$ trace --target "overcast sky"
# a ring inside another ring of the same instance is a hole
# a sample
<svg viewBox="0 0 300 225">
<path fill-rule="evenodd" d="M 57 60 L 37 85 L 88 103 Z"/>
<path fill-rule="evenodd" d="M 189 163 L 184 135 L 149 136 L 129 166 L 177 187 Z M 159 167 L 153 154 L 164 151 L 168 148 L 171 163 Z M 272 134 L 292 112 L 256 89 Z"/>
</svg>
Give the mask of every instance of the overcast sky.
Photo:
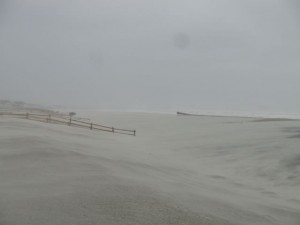
<svg viewBox="0 0 300 225">
<path fill-rule="evenodd" d="M 0 98 L 52 105 L 60 105 L 119 110 L 149 110 L 156 111 L 175 110 L 272 111 L 300 112 L 300 4 L 298 0 L 0 0 Z"/>
</svg>

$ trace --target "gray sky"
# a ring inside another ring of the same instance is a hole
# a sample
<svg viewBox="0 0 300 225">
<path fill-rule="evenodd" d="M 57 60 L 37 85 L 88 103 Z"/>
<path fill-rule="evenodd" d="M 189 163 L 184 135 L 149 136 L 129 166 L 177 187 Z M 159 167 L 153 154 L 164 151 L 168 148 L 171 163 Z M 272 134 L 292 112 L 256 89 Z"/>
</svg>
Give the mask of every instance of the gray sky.
<svg viewBox="0 0 300 225">
<path fill-rule="evenodd" d="M 173 110 L 212 110 L 277 111 L 300 112 L 300 2 L 296 0 L 112 0 L 0 0 L 0 98 L 53 105 L 77 106 L 119 110 L 152 110 L 156 111 Z"/>
</svg>

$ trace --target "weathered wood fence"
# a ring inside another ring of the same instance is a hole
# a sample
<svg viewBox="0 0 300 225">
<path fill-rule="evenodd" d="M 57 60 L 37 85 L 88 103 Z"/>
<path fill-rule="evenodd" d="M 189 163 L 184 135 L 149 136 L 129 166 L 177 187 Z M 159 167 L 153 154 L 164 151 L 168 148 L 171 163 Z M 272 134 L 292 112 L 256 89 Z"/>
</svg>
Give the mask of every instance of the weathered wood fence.
<svg viewBox="0 0 300 225">
<path fill-rule="evenodd" d="M 68 116 L 65 116 L 53 114 L 49 114 L 25 113 L 20 113 L 4 112 L 0 112 L 0 116 L 9 116 L 17 118 L 21 118 L 43 122 L 71 126 L 75 127 L 84 128 L 97 131 L 102 131 L 121 134 L 136 136 L 136 130 L 123 129 L 107 126 L 102 125 L 91 122 L 87 122 L 81 121 L 79 119 Z"/>
</svg>

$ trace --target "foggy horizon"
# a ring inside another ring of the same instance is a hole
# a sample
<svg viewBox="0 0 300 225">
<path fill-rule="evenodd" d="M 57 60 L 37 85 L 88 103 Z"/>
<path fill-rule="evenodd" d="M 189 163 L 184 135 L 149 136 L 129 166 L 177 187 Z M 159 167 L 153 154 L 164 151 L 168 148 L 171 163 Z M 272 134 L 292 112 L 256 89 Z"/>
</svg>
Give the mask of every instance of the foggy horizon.
<svg viewBox="0 0 300 225">
<path fill-rule="evenodd" d="M 299 97 L 300 93 L 300 45 L 299 41 L 300 35 L 299 16 L 300 4 L 294 0 L 232 0 L 224 1 L 194 0 L 182 1 L 176 0 L 146 1 L 129 0 L 125 1 L 91 0 L 84 1 L 56 0 L 0 0 L 0 7 L 0 75 L 0 99 L 18 100 L 36 104 L 86 108 L 96 108 L 108 110 L 157 111 L 183 110 L 246 111 L 288 112 L 295 113 L 300 111 Z"/>
</svg>

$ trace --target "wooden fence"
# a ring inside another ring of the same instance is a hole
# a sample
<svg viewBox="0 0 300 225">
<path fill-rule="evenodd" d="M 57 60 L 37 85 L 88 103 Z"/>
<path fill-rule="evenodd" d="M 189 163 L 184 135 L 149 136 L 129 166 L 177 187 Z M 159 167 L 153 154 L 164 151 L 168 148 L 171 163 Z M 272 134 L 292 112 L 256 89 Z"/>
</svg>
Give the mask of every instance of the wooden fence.
<svg viewBox="0 0 300 225">
<path fill-rule="evenodd" d="M 63 116 L 59 114 L 49 114 L 27 113 L 20 113 L 4 112 L 0 112 L 0 116 L 9 116 L 17 118 L 22 118 L 32 120 L 49 123 L 58 124 L 76 127 L 82 128 L 86 128 L 91 130 L 108 132 L 122 134 L 136 136 L 136 130 L 123 129 L 107 126 L 102 125 L 91 122 L 87 122 L 81 121 L 78 119 L 74 117 L 67 116 Z"/>
</svg>

